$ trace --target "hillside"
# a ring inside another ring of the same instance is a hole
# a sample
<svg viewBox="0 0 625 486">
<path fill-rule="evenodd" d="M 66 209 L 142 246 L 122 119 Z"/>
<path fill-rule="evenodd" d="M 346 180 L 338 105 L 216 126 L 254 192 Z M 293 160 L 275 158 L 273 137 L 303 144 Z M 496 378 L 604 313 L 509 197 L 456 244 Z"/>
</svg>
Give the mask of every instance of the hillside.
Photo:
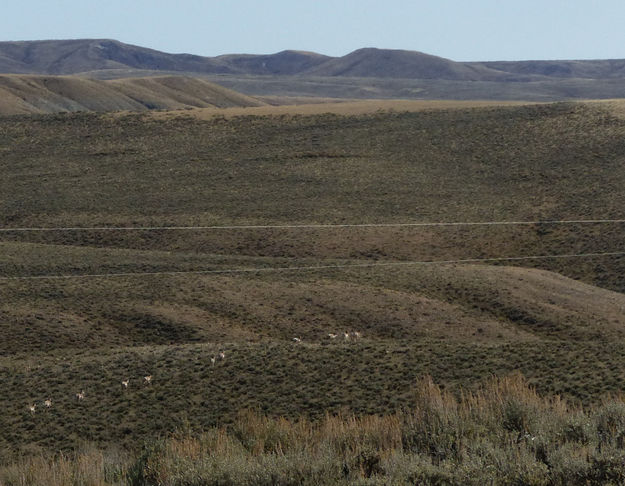
<svg viewBox="0 0 625 486">
<path fill-rule="evenodd" d="M 412 51 L 365 48 L 357 50 L 343 57 L 332 59 L 306 71 L 306 75 L 319 76 L 336 76 L 359 77 L 435 79 L 475 81 L 484 81 L 505 80 L 506 73 L 478 65 L 467 65 L 439 57 Z"/>
<path fill-rule="evenodd" d="M 612 60 L 603 60 L 537 61 L 524 61 L 490 62 L 476 63 L 476 65 L 510 73 L 525 75 L 534 75 L 547 76 L 553 78 L 574 78 L 597 79 L 617 79 L 625 77 L 625 60 L 619 59 Z"/>
<path fill-rule="evenodd" d="M 416 51 L 389 49 L 363 48 L 336 58 L 312 52 L 287 50 L 272 54 L 231 54 L 209 57 L 186 54 L 171 54 L 107 39 L 0 42 L 0 74 L 77 75 L 85 78 L 107 80 L 114 79 L 180 75 L 199 77 L 250 96 L 339 98 L 347 99 L 430 99 L 552 101 L 579 99 L 607 99 L 625 97 L 625 60 L 569 60 L 486 62 L 458 62 Z M 2 102 L 20 105 L 19 99 Z M 126 106 L 130 101 L 124 100 L 119 103 Z"/>
<path fill-rule="evenodd" d="M 244 74 L 257 75 L 294 75 L 307 72 L 319 65 L 324 65 L 327 60 L 332 59 L 331 57 L 311 52 L 287 50 L 275 54 L 267 55 L 239 55 L 235 54 L 218 56 L 216 59 L 231 67 L 232 71 L 237 71 Z"/>
<path fill-rule="evenodd" d="M 172 54 L 107 39 L 76 39 L 72 40 L 53 40 L 0 42 L 0 73 L 27 74 L 75 74 L 84 72 L 141 70 L 146 71 L 236 75 L 289 75 L 343 77 L 363 77 L 409 79 L 431 79 L 477 81 L 535 81 L 547 78 L 615 79 L 624 77 L 625 60 L 569 60 L 489 62 L 458 62 L 416 51 L 391 49 L 363 48 L 339 57 L 333 57 L 311 52 L 287 50 L 273 54 L 256 55 L 244 54 L 228 54 L 215 57 L 206 57 L 188 54 Z"/>
<path fill-rule="evenodd" d="M 260 101 L 204 80 L 182 77 L 152 77 L 148 79 L 134 78 L 111 81 L 101 81 L 69 76 L 36 76 L 0 75 L 0 115 L 48 113 L 71 111 L 144 111 L 150 109 L 179 109 L 195 107 L 209 107 L 260 106 L 264 104 Z"/>
<path fill-rule="evenodd" d="M 43 41 L 0 42 L 0 73 L 33 74 L 73 74 L 90 71 L 130 69 L 137 70 L 150 70 L 167 72 L 212 73 L 267 74 L 297 74 L 321 63 L 330 58 L 319 54 L 297 51 L 285 51 L 271 55 L 226 55 L 213 58 L 184 54 L 171 54 L 106 39 Z"/>
<path fill-rule="evenodd" d="M 127 68 L 172 71 L 186 71 L 210 73 L 228 72 L 227 68 L 207 58 L 189 55 L 173 55 L 154 50 L 106 39 L 92 40 L 75 40 L 0 42 L 0 72 L 22 74 L 73 74 L 85 71 Z"/>
<path fill-rule="evenodd" d="M 625 202 L 625 117 L 620 103 L 562 103 L 546 105 L 453 107 L 343 115 L 338 113 L 193 117 L 186 113 L 101 114 L 85 113 L 0 117 L 0 152 L 3 163 L 0 194 L 0 374 L 4 457 L 72 449 L 86 442 L 137 450 L 146 439 L 233 423 L 240 409 L 252 408 L 271 416 L 318 418 L 347 411 L 363 414 L 390 414 L 413 404 L 415 382 L 426 373 L 452 393 L 474 388 L 490 377 L 520 370 L 541 393 L 562 395 L 574 403 L 597 404 L 606 394 L 624 391 L 625 285 L 625 227 L 622 223 L 552 224 L 545 220 L 622 219 Z M 467 222 L 539 221 L 523 225 L 415 226 L 297 226 L 319 224 Z M 150 83 L 137 81 L 124 89 L 149 89 Z M 54 405 L 44 410 L 47 397 Z"/>
</svg>

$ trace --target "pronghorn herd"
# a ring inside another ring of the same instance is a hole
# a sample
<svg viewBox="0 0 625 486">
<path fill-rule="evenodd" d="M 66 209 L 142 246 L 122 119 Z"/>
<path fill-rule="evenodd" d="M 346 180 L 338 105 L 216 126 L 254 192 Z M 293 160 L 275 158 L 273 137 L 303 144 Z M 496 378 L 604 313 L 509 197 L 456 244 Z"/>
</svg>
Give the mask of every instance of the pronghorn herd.
<svg viewBox="0 0 625 486">
<path fill-rule="evenodd" d="M 351 339 L 360 339 L 362 336 L 361 332 L 355 331 L 350 334 L 346 330 L 343 334 L 343 338 L 346 342 Z M 221 350 L 217 355 L 210 358 L 211 365 L 215 365 L 218 359 L 224 361 L 226 356 L 225 351 Z M 85 400 L 86 395 L 84 390 L 79 391 L 81 392 L 75 394 L 76 400 L 81 401 Z M 143 377 L 143 385 L 150 385 L 152 382 L 152 375 L 147 375 Z M 28 404 L 27 407 L 31 414 L 35 414 L 36 410 L 36 403 Z M 121 385 L 124 389 L 128 389 L 130 385 L 130 378 L 121 381 Z M 44 406 L 48 409 L 52 407 L 52 399 L 49 398 L 43 401 Z M 336 339 L 339 335 L 335 333 L 328 333 L 327 336 L 331 339 Z M 298 337 L 295 337 L 291 340 L 296 343 L 302 343 L 302 338 Z"/>
<path fill-rule="evenodd" d="M 77 401 L 81 401 L 85 400 L 86 395 L 84 389 L 74 395 Z M 53 399 L 49 398 L 43 401 L 43 405 L 48 409 L 52 407 L 52 400 Z M 31 414 L 34 414 L 36 411 L 36 403 L 34 404 L 29 404 L 27 407 Z M 125 390 L 129 387 L 130 379 L 121 380 L 121 384 Z M 152 375 L 147 375 L 149 376 L 144 376 L 144 384 L 150 384 L 152 380 Z"/>
<path fill-rule="evenodd" d="M 212 356 L 210 359 L 211 364 L 215 365 L 217 360 L 224 360 L 226 356 L 225 351 L 221 350 L 217 356 Z M 74 395 L 77 401 L 81 401 L 85 400 L 86 395 L 84 389 Z M 144 385 L 151 385 L 153 377 L 152 375 L 143 376 L 143 381 Z M 120 382 L 123 389 L 128 389 L 130 385 L 130 378 L 126 378 Z M 37 407 L 36 403 L 26 405 L 28 409 L 31 414 L 35 414 Z M 49 398 L 43 401 L 43 405 L 48 409 L 52 407 L 52 400 L 53 399 Z"/>
<path fill-rule="evenodd" d="M 359 331 L 354 331 L 351 333 L 344 331 L 343 334 L 343 338 L 346 342 L 347 341 L 351 339 L 359 339 L 362 337 L 362 333 Z M 333 333 L 329 333 L 328 336 L 331 339 L 335 339 L 340 335 Z"/>
<path fill-rule="evenodd" d="M 343 333 L 343 338 L 346 342 L 347 341 L 351 339 L 359 339 L 362 337 L 362 333 L 359 331 L 355 331 L 350 334 L 350 333 L 346 331 L 344 332 Z M 329 333 L 328 332 L 327 337 L 334 340 L 334 339 L 338 338 L 339 334 L 333 333 Z M 302 338 L 298 337 L 294 337 L 293 336 L 292 341 L 296 343 L 300 343 L 302 342 Z"/>
</svg>

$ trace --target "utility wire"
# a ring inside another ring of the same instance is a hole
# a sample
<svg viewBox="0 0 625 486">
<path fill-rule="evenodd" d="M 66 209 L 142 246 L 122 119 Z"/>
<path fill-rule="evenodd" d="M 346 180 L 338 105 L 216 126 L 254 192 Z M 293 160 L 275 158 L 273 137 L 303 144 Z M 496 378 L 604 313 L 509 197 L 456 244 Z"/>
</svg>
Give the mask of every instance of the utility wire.
<svg viewBox="0 0 625 486">
<path fill-rule="evenodd" d="M 593 219 L 589 220 L 547 220 L 525 221 L 497 221 L 475 222 L 438 222 L 392 223 L 316 224 L 236 225 L 183 226 L 109 226 L 87 227 L 28 227 L 0 228 L 0 232 L 64 232 L 87 231 L 152 231 L 175 230 L 179 231 L 198 230 L 235 230 L 258 229 L 314 229 L 400 227 L 426 227 L 449 226 L 501 226 L 524 225 L 547 225 L 570 224 L 604 224 L 608 223 L 617 224 L 625 223 L 625 219 Z"/>
<path fill-rule="evenodd" d="M 418 265 L 451 264 L 458 264 L 492 262 L 502 262 L 534 260 L 601 257 L 616 256 L 625 256 L 625 251 L 619 252 L 589 253 L 550 255 L 543 255 L 508 257 L 478 258 L 464 259 L 381 262 L 346 264 L 339 264 L 304 266 L 274 267 L 239 268 L 231 269 L 209 270 L 169 271 L 108 273 L 100 274 L 81 274 L 20 276 L 0 277 L 0 281 L 21 280 L 48 280 L 59 279 L 92 278 L 131 277 L 145 276 L 205 274 L 228 274 L 274 272 L 303 271 L 309 271 L 331 269 L 386 267 Z"/>
</svg>

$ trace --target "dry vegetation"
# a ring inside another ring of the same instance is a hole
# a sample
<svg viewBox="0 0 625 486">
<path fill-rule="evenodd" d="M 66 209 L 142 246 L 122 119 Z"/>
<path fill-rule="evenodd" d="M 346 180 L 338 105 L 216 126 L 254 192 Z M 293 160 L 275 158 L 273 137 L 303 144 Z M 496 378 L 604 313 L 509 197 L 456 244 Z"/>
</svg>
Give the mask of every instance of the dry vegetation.
<svg viewBox="0 0 625 486">
<path fill-rule="evenodd" d="M 299 485 L 480 485 L 489 484 L 558 485 L 622 484 L 625 479 L 625 402 L 621 399 L 612 399 L 589 409 L 574 407 L 557 398 L 546 399 L 537 395 L 518 374 L 491 380 L 474 392 L 465 393 L 458 399 L 426 378 L 411 387 L 411 406 L 391 415 L 359 417 L 351 414 L 327 415 L 314 423 L 305 418 L 294 420 L 268 418 L 253 411 L 241 412 L 230 426 L 209 428 L 202 434 L 192 434 L 184 424 L 165 439 L 151 441 L 131 459 L 112 449 L 105 451 L 84 447 L 70 454 L 57 454 L 54 458 L 27 457 L 9 466 L 0 467 L 0 481 L 7 486 L 38 484 L 55 485 L 221 485 L 277 486 Z"/>
<path fill-rule="evenodd" d="M 622 401 L 603 402 L 605 395 L 623 392 L 624 257 L 521 261 L 516 266 L 464 264 L 396 266 L 280 272 L 158 274 L 162 272 L 223 270 L 618 251 L 624 246 L 623 224 L 533 225 L 509 227 L 275 228 L 212 230 L 0 232 L 0 409 L 0 445 L 7 464 L 0 477 L 7 484 L 37 483 L 36 475 L 113 483 L 144 477 L 163 484 L 264 484 L 263 471 L 275 471 L 274 484 L 303 484 L 289 473 L 305 466 L 327 473 L 329 484 L 429 484 L 464 484 L 480 470 L 498 484 L 561 484 L 574 467 L 582 485 L 607 478 L 618 485 L 624 473 L 614 461 L 622 456 Z M 199 225 L 585 219 L 621 218 L 624 199 L 625 120 L 608 104 L 558 104 L 391 112 L 257 116 L 58 115 L 0 118 L 0 149 L 4 170 L 0 186 L 0 227 Z M 563 395 L 571 406 L 538 397 L 520 381 L 485 382 L 520 371 L 542 396 Z M 155 275 L 23 280 L 16 277 L 149 272 Z M 499 387 L 520 401 L 509 410 L 479 386 Z M 562 439 L 577 418 L 583 422 L 583 439 Z M 427 434 L 413 427 L 443 427 L 434 444 L 422 442 Z M 286 437 L 265 448 L 262 430 L 275 430 Z M 424 393 L 442 407 L 422 418 Z M 154 446 L 129 461 L 120 457 L 155 439 Z M 361 339 L 330 339 L 328 333 L 363 332 Z M 427 374 L 446 391 L 428 384 L 414 385 Z M 243 409 L 257 410 L 263 417 L 237 415 Z M 339 449 L 340 435 L 327 429 L 344 431 L 347 445 Z M 366 473 L 367 456 L 379 468 Z M 183 434 L 159 442 L 177 429 Z M 98 450 L 79 452 L 84 443 Z M 287 438 L 302 432 L 301 443 Z M 49 460 L 55 450 L 67 454 Z M 86 463 L 101 465 L 83 472 Z M 508 412 L 517 422 L 501 419 Z M 223 350 L 227 358 L 213 360 Z"/>
<path fill-rule="evenodd" d="M 528 105 L 526 102 L 479 101 L 413 100 L 356 100 L 325 99 L 324 103 L 315 98 L 264 97 L 263 100 L 267 101 L 268 105 L 257 107 L 237 107 L 221 109 L 208 108 L 182 112 L 171 111 L 154 113 L 153 116 L 157 119 L 165 119 L 178 116 L 189 116 L 205 120 L 216 117 L 232 118 L 244 116 L 317 115 L 332 114 L 346 116 L 362 115 L 389 112 L 416 112 L 436 110 Z"/>
</svg>

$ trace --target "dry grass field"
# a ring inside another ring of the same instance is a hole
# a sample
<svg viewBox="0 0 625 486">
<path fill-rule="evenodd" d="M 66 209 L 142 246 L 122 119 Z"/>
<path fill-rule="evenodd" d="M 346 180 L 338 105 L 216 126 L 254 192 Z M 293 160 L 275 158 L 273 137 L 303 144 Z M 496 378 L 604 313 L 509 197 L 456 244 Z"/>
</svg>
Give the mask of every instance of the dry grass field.
<svg viewBox="0 0 625 486">
<path fill-rule="evenodd" d="M 508 462 L 521 453 L 538 480 L 516 484 L 558 484 L 551 454 L 584 459 L 586 480 L 623 475 L 608 463 L 602 417 L 610 416 L 610 447 L 622 455 L 620 411 L 603 413 L 603 399 L 624 391 L 625 286 L 624 223 L 552 224 L 551 220 L 622 219 L 624 203 L 625 123 L 614 102 L 507 106 L 447 103 L 367 102 L 298 108 L 266 107 L 219 115 L 207 110 L 168 114 L 70 114 L 0 118 L 0 231 L 0 409 L 0 446 L 6 464 L 21 460 L 22 470 L 53 451 L 79 452 L 73 467 L 103 452 L 83 452 L 87 447 L 136 458 L 143 475 L 149 468 L 138 453 L 142 445 L 178 432 L 199 448 L 200 434 L 236 434 L 241 410 L 251 409 L 271 418 L 259 430 L 271 429 L 275 417 L 319 425 L 326 415 L 386 416 L 388 420 L 415 407 L 415 385 L 427 374 L 455 401 L 490 381 L 519 371 L 547 402 L 559 394 L 571 404 L 561 417 L 584 406 L 589 428 L 579 447 L 546 432 L 552 445 L 540 452 L 535 446 L 518 448 L 518 433 L 540 435 L 535 425 L 504 422 L 476 422 L 469 426 L 492 449 L 510 445 Z M 414 484 L 425 468 L 454 484 L 452 468 L 477 466 L 466 457 L 487 457 L 473 449 L 442 462 L 431 446 L 405 440 L 375 447 L 384 462 L 400 451 L 417 453 L 402 484 Z M 535 224 L 508 226 L 296 226 L 320 224 L 472 222 L 539 221 Z M 330 460 L 328 468 L 349 461 L 345 484 L 368 484 L 360 448 L 354 457 Z M 415 262 L 600 253 L 615 255 L 433 264 Z M 286 458 L 273 450 L 252 448 L 232 455 L 246 464 Z M 182 465 L 166 461 L 194 461 L 181 452 L 175 460 L 159 449 L 145 461 L 163 461 L 159 474 Z M 212 484 L 172 475 L 161 484 Z M 10 479 L 15 466 L 7 465 L 0 476 L 7 484 L 29 484 Z M 543 424 L 551 412 L 535 405 L 533 418 Z M 71 228 L 51 231 L 19 231 L 25 228 Z M 254 484 L 245 478 L 216 484 Z M 176 439 L 158 447 L 183 447 Z M 123 482 L 118 470 L 107 483 Z"/>
<path fill-rule="evenodd" d="M 180 116 L 190 116 L 200 119 L 207 119 L 217 116 L 228 118 L 245 116 L 314 115 L 332 114 L 346 116 L 373 114 L 377 112 L 416 112 L 432 110 L 465 109 L 469 108 L 515 106 L 527 106 L 528 102 L 480 100 L 457 101 L 441 100 L 360 100 L 324 99 L 296 97 L 261 97 L 268 105 L 256 107 L 235 107 L 222 109 L 212 108 L 207 108 L 183 112 L 172 111 L 152 113 L 155 118 L 160 119 Z"/>
</svg>

